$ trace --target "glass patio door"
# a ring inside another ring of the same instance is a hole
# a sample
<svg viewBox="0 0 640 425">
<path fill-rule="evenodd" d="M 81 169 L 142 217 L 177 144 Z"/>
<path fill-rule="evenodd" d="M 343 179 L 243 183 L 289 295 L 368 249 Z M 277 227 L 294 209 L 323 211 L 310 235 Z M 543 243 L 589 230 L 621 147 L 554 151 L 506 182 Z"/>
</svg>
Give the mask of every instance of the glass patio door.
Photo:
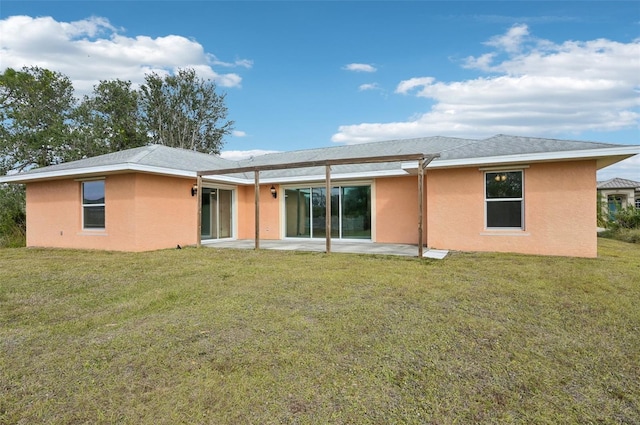
<svg viewBox="0 0 640 425">
<path fill-rule="evenodd" d="M 202 206 L 201 237 L 204 239 L 212 239 L 231 238 L 233 226 L 232 209 L 233 191 L 224 189 L 212 188 L 204 188 L 202 196 Z"/>
<path fill-rule="evenodd" d="M 347 239 L 371 239 L 371 186 L 367 185 L 360 186 L 339 186 L 331 188 L 331 237 Z M 322 187 L 308 188 L 297 188 L 285 189 L 285 195 L 286 237 L 321 238 L 326 238 L 326 188 Z"/>
<path fill-rule="evenodd" d="M 326 238 L 326 188 L 322 187 L 323 188 L 312 188 L 312 214 L 313 220 L 312 237 L 317 238 Z M 336 238 L 340 237 L 339 218 L 339 188 L 333 187 L 331 191 L 331 237 Z"/>
<path fill-rule="evenodd" d="M 286 237 L 311 237 L 310 218 L 311 188 L 300 188 L 298 189 L 285 189 Z"/>
</svg>

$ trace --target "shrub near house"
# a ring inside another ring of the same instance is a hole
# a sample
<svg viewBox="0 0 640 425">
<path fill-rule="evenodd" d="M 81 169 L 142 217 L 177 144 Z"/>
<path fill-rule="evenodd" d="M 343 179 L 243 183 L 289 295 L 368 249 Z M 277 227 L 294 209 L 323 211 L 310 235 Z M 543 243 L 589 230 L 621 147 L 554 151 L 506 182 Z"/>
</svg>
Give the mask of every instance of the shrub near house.
<svg viewBox="0 0 640 425">
<path fill-rule="evenodd" d="M 603 237 L 607 237 L 631 243 L 636 243 L 640 244 L 640 209 L 632 205 L 628 205 L 627 207 L 622 208 L 615 212 L 613 219 L 608 224 L 608 230 L 599 235 Z"/>
<path fill-rule="evenodd" d="M 24 187 L 20 185 L 0 185 L 0 248 L 5 247 L 20 247 L 25 245 L 26 226 L 25 197 Z"/>
</svg>

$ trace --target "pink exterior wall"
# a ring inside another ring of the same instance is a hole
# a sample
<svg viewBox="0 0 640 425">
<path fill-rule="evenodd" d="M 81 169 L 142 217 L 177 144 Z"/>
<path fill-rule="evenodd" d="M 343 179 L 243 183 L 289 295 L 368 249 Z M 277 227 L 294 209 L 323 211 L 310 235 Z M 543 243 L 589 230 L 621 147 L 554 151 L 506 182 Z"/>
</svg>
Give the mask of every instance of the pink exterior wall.
<svg viewBox="0 0 640 425">
<path fill-rule="evenodd" d="M 135 203 L 136 215 L 136 242 L 137 250 L 146 250 L 175 247 L 179 244 L 183 246 L 197 244 L 197 197 L 191 197 L 191 188 L 195 184 L 194 180 L 157 176 L 148 174 L 136 174 L 136 199 Z"/>
<path fill-rule="evenodd" d="M 260 239 L 281 239 L 280 224 L 280 204 L 284 202 L 281 198 L 282 194 L 278 185 L 274 185 L 278 191 L 278 198 L 274 199 L 271 194 L 270 190 L 271 185 L 260 185 Z M 239 186 L 237 189 L 238 209 L 238 239 L 255 239 L 255 193 L 254 186 Z"/>
<path fill-rule="evenodd" d="M 27 246 L 95 249 L 129 251 L 140 251 L 174 247 L 178 244 L 191 245 L 196 243 L 197 221 L 197 198 L 191 196 L 190 191 L 194 181 L 161 176 L 131 173 L 118 175 L 108 175 L 105 179 L 105 230 L 82 230 L 81 182 L 73 180 L 61 180 L 32 183 L 27 184 Z"/>
<path fill-rule="evenodd" d="M 483 171 L 476 168 L 441 170 L 430 170 L 427 175 L 427 243 L 429 247 L 468 251 L 491 251 L 566 256 L 595 257 L 597 253 L 595 196 L 596 192 L 596 161 L 563 162 L 532 164 L 524 170 L 524 190 L 525 228 L 521 231 L 508 231 L 484 230 L 484 200 Z"/>
<path fill-rule="evenodd" d="M 375 179 L 375 242 L 382 243 L 405 243 L 416 244 L 418 240 L 418 183 L 417 176 L 406 176 L 408 177 L 386 178 Z"/>
<path fill-rule="evenodd" d="M 596 257 L 597 252 L 596 225 L 596 161 L 565 162 L 532 164 L 524 169 L 525 229 L 521 231 L 485 231 L 484 172 L 476 168 L 428 170 L 425 180 L 424 234 L 426 244 L 433 248 L 469 251 L 497 251 L 552 255 Z M 68 179 L 27 184 L 27 246 L 139 251 L 195 244 L 197 240 L 197 198 L 190 194 L 194 180 L 137 173 L 106 176 L 106 229 L 102 231 L 82 231 L 81 182 Z M 417 243 L 417 176 L 376 179 L 374 186 L 375 243 Z M 279 186 L 278 200 L 272 198 L 269 184 L 260 186 L 260 239 L 280 239 L 283 201 Z M 254 218 L 255 206 L 254 187 L 238 186 L 236 193 L 237 239 L 253 239 L 255 230 Z"/>
</svg>

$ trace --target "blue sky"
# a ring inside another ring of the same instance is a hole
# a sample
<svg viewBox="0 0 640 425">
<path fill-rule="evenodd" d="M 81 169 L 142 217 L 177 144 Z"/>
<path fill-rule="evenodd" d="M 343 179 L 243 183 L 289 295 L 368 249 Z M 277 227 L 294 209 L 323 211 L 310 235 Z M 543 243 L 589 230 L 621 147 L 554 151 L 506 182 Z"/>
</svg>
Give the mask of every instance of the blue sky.
<svg viewBox="0 0 640 425">
<path fill-rule="evenodd" d="M 614 1 L 532 1 L 446 1 L 257 2 L 181 1 L 1 1 L 0 6 L 0 69 L 37 65 L 60 71 L 72 79 L 79 94 L 87 93 L 98 80 L 119 78 L 141 84 L 147 71 L 172 72 L 177 68 L 194 67 L 202 77 L 215 80 L 220 92 L 226 93 L 230 119 L 235 120 L 235 134 L 226 138 L 222 155 L 231 158 L 264 152 L 301 149 L 421 136 L 488 137 L 498 133 L 640 145 L 640 2 Z M 640 181 L 640 158 L 635 158 L 600 171 L 597 178 L 623 177 Z"/>
</svg>

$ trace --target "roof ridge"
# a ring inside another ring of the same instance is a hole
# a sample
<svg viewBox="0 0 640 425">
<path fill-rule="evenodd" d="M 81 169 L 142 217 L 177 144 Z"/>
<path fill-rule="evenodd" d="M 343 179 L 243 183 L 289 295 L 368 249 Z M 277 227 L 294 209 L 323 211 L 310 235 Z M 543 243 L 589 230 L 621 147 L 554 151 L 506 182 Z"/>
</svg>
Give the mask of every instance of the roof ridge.
<svg viewBox="0 0 640 425">
<path fill-rule="evenodd" d="M 597 182 L 598 189 L 613 189 L 632 188 L 636 189 L 640 188 L 640 182 L 634 180 L 617 177 L 614 177 L 607 180 Z"/>
<path fill-rule="evenodd" d="M 635 185 L 640 185 L 640 182 L 633 180 L 624 178 L 616 177 L 610 180 L 614 181 L 617 180 L 624 182 L 629 182 L 634 184 Z"/>
<path fill-rule="evenodd" d="M 139 162 L 147 156 L 159 148 L 160 144 L 153 144 L 151 145 L 146 145 L 144 150 L 143 150 L 132 157 L 128 162 L 138 163 Z"/>
<path fill-rule="evenodd" d="M 464 140 L 468 142 L 463 144 L 454 146 L 444 149 L 441 150 L 441 154 L 443 152 L 447 152 L 456 149 L 463 148 L 470 145 L 476 144 L 481 142 L 481 140 L 475 139 L 456 139 L 459 140 Z"/>
</svg>

